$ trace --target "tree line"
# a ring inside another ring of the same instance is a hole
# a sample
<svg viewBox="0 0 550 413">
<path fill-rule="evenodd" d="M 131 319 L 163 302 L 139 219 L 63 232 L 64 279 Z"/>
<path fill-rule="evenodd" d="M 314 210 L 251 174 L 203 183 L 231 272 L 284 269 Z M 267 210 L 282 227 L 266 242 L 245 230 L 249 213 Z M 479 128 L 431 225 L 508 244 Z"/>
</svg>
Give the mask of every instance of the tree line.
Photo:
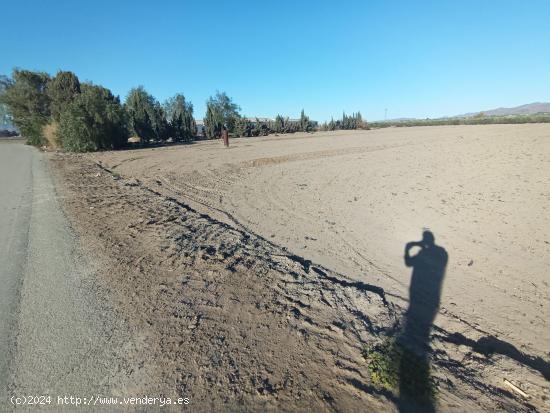
<svg viewBox="0 0 550 413">
<path fill-rule="evenodd" d="M 198 128 L 193 113 L 193 106 L 181 92 L 161 103 L 141 86 L 131 89 L 123 102 L 108 89 L 90 82 L 81 82 L 75 73 L 68 71 L 59 71 L 54 77 L 44 72 L 14 69 L 11 78 L 0 75 L 0 112 L 3 121 L 13 123 L 31 145 L 47 145 L 69 151 L 82 152 L 122 148 L 127 145 L 129 140 L 143 144 L 153 144 L 168 142 L 187 142 L 197 138 Z M 319 126 L 317 122 L 311 120 L 302 109 L 299 119 L 290 119 L 278 114 L 274 120 L 244 117 L 241 113 L 241 108 L 222 91 L 207 99 L 202 131 L 205 138 L 212 139 L 220 137 L 226 128 L 232 136 L 263 136 L 274 133 L 312 132 L 316 130 L 353 129 L 367 127 L 359 113 L 348 116 L 344 114 L 342 120 L 332 121 Z"/>
<path fill-rule="evenodd" d="M 370 123 L 369 126 L 373 128 L 398 127 L 429 126 L 462 125 L 476 125 L 499 124 L 514 124 L 537 123 L 550 123 L 550 113 L 538 113 L 540 114 L 523 115 L 488 116 L 482 114 L 471 117 L 455 118 L 425 119 L 412 119 L 399 121 L 383 121 Z"/>
<path fill-rule="evenodd" d="M 131 89 L 127 96 L 124 103 L 107 88 L 88 82 L 81 82 L 75 74 L 69 71 L 60 71 L 53 77 L 46 73 L 15 69 L 10 79 L 4 76 L 0 79 L 0 104 L 7 108 L 12 122 L 18 128 L 29 144 L 36 145 L 48 144 L 65 150 L 80 152 L 122 148 L 126 145 L 130 136 L 137 136 L 143 143 L 163 142 L 169 139 L 176 141 L 187 141 L 196 137 L 196 125 L 193 116 L 193 105 L 186 101 L 183 94 L 178 94 L 161 104 L 141 86 Z"/>
<path fill-rule="evenodd" d="M 292 120 L 279 115 L 273 120 L 262 120 L 258 118 L 248 118 L 240 114 L 241 108 L 236 104 L 223 92 L 217 92 L 215 96 L 209 98 L 206 105 L 206 115 L 204 119 L 204 132 L 206 137 L 211 139 L 220 137 L 225 127 L 231 135 L 242 137 L 264 136 L 275 133 L 314 132 L 317 128 L 317 123 L 309 119 L 309 118 L 302 109 L 300 119 L 296 120 Z"/>
<path fill-rule="evenodd" d="M 330 122 L 326 122 L 321 125 L 320 130 L 328 131 L 339 130 L 369 129 L 366 121 L 364 121 L 360 112 L 352 113 L 352 115 L 348 115 L 344 112 L 341 120 L 336 120 L 336 121 L 332 118 Z"/>
</svg>

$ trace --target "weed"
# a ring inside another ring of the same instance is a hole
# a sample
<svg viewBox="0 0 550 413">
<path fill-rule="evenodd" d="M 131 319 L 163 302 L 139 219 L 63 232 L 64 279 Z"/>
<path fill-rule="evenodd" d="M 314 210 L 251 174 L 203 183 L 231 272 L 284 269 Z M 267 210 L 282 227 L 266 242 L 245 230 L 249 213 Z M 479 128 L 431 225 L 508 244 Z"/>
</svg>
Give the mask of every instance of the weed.
<svg viewBox="0 0 550 413">
<path fill-rule="evenodd" d="M 382 342 L 371 346 L 368 345 L 363 348 L 363 355 L 367 362 L 371 381 L 377 387 L 385 389 L 413 399 L 422 404 L 433 404 L 436 397 L 436 386 L 430 374 L 430 366 L 427 357 L 419 355 L 408 348 L 397 340 L 389 338 Z"/>
</svg>

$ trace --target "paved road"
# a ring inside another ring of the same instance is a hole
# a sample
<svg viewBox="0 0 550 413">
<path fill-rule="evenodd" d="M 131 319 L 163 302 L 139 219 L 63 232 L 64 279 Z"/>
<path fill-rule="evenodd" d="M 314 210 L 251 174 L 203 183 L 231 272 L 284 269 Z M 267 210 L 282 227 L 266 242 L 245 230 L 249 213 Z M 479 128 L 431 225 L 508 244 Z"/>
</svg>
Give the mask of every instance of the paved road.
<svg viewBox="0 0 550 413">
<path fill-rule="evenodd" d="M 86 257 L 80 252 L 77 241 L 61 208 L 44 154 L 19 142 L 0 140 L 0 411 L 11 409 L 7 396 L 29 394 L 71 395 L 98 394 L 111 395 L 117 375 L 121 345 L 125 340 L 124 327 L 116 318 L 94 276 L 97 266 L 92 257 Z"/>
<path fill-rule="evenodd" d="M 0 141 L 0 267 L 0 396 L 5 400 L 5 390 L 8 383 L 8 372 L 10 363 L 13 359 L 14 355 L 15 334 L 17 326 L 17 317 L 19 310 L 19 300 L 23 274 L 25 267 L 32 199 L 32 166 L 33 150 L 14 141 Z"/>
</svg>

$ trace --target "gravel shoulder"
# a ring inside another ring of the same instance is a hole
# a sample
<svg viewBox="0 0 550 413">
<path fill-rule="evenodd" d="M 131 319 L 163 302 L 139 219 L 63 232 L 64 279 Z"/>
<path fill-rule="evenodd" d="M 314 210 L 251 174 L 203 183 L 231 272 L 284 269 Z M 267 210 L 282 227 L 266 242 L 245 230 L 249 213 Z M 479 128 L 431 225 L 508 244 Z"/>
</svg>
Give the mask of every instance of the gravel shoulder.
<svg viewBox="0 0 550 413">
<path fill-rule="evenodd" d="M 127 376 L 124 366 L 125 358 L 122 346 L 129 341 L 130 333 L 110 303 L 108 294 L 97 280 L 97 273 L 102 263 L 82 249 L 62 209 L 58 192 L 52 179 L 46 155 L 33 148 L 17 143 L 1 143 L 2 156 L 10 158 L 1 165 L 14 168 L 7 172 L 14 189 L 2 199 L 13 203 L 12 210 L 5 210 L 7 214 L 15 211 L 11 238 L 8 243 L 6 271 L 3 276 L 13 284 L 6 283 L 10 301 L 2 300 L 3 305 L 12 301 L 9 311 L 10 323 L 9 341 L 2 352 L 8 360 L 3 376 L 2 409 L 10 410 L 8 396 L 50 395 L 54 401 L 50 407 L 54 410 L 64 409 L 57 405 L 57 396 L 87 397 L 104 394 L 111 395 L 124 387 Z M 74 406 L 64 407 L 70 411 Z"/>
</svg>

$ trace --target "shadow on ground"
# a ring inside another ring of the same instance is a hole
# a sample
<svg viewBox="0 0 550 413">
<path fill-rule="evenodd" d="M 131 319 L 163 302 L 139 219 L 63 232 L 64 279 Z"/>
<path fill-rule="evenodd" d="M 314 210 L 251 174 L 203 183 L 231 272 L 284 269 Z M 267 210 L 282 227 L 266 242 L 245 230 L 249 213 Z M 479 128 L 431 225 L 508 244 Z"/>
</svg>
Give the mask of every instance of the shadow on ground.
<svg viewBox="0 0 550 413">
<path fill-rule="evenodd" d="M 435 244 L 435 237 L 431 231 L 424 230 L 421 241 L 407 243 L 405 247 L 404 261 L 406 266 L 412 268 L 412 274 L 409 293 L 409 306 L 404 316 L 403 328 L 396 341 L 399 351 L 400 358 L 399 373 L 399 410 L 403 412 L 418 411 L 430 412 L 435 410 L 435 387 L 431 378 L 429 358 L 430 346 L 430 335 L 433 323 L 439 309 L 442 285 L 448 260 L 448 254 L 444 248 Z M 419 250 L 413 255 L 414 249 Z"/>
</svg>

